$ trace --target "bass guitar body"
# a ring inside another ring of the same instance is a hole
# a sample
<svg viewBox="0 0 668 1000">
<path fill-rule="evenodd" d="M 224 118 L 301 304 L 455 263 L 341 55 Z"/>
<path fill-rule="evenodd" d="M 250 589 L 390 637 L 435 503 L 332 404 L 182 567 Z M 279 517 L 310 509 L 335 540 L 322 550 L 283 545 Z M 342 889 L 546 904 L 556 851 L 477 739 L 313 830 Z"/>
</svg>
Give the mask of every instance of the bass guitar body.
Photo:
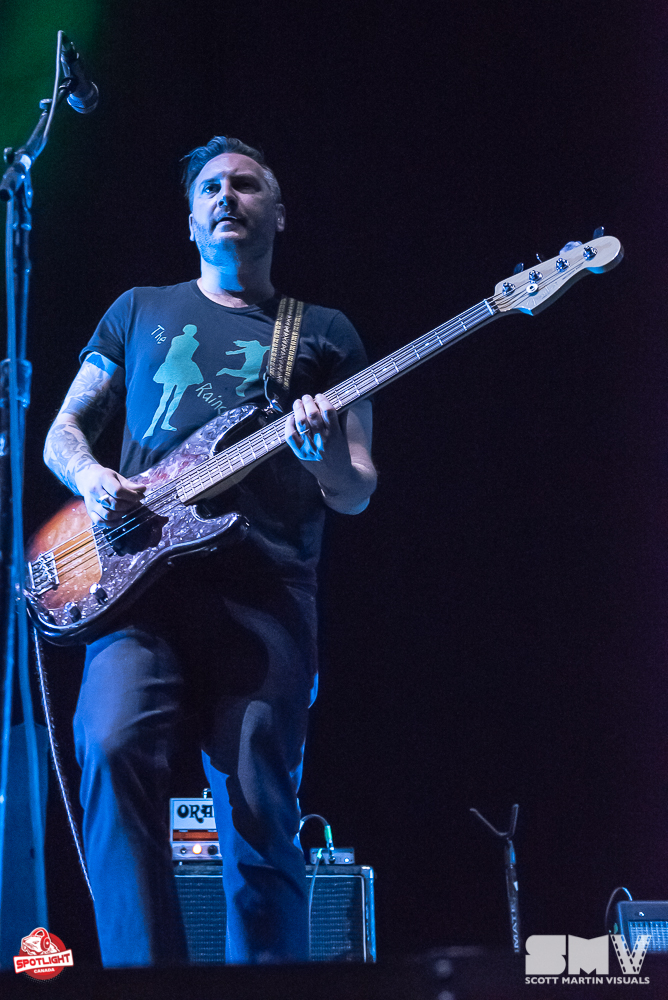
<svg viewBox="0 0 668 1000">
<path fill-rule="evenodd" d="M 208 500 L 185 504 L 170 489 L 170 484 L 217 453 L 257 421 L 260 412 L 254 406 L 242 406 L 226 412 L 203 426 L 155 466 L 131 479 L 147 487 L 144 504 L 113 527 L 93 526 L 82 499 L 70 501 L 33 536 L 26 549 L 26 596 L 31 616 L 42 635 L 56 644 L 67 645 L 90 641 L 107 631 L 113 618 L 135 600 L 175 560 L 185 555 L 208 554 L 242 539 L 248 530 L 248 522 L 237 512 L 219 514 L 220 503 Z M 241 477 L 233 477 L 221 486 L 224 490 Z"/>
</svg>

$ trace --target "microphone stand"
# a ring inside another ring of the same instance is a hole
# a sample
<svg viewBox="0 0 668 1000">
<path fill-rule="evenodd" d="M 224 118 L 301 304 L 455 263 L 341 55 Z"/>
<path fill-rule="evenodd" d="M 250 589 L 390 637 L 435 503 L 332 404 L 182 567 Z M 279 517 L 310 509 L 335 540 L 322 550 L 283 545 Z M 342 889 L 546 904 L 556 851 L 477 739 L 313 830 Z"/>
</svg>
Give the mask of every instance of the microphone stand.
<svg viewBox="0 0 668 1000">
<path fill-rule="evenodd" d="M 475 808 L 470 809 L 495 836 L 505 840 L 504 849 L 504 864 L 510 923 L 511 935 L 514 954 L 520 954 L 521 948 L 518 883 L 516 869 L 516 856 L 512 838 L 515 834 L 519 805 L 515 804 L 512 808 L 509 831 L 499 831 Z"/>
<path fill-rule="evenodd" d="M 5 834 L 7 818 L 10 742 L 15 672 L 18 676 L 27 752 L 27 785 L 35 870 L 36 920 L 44 928 L 48 922 L 44 857 L 44 828 L 41 801 L 37 738 L 30 685 L 27 611 L 24 592 L 23 483 L 25 416 L 30 398 L 31 363 L 26 359 L 28 303 L 31 266 L 29 254 L 32 195 L 30 168 L 45 146 L 54 112 L 73 88 L 74 81 L 68 77 L 58 86 L 62 32 L 59 32 L 56 77 L 53 97 L 40 101 L 41 115 L 27 143 L 17 150 L 6 148 L 3 156 L 7 167 L 0 183 L 0 199 L 6 202 L 6 239 L 5 244 L 7 331 L 7 357 L 0 364 L 0 621 L 4 623 L 3 650 L 4 668 L 0 749 L 0 897 L 3 889 Z"/>
</svg>

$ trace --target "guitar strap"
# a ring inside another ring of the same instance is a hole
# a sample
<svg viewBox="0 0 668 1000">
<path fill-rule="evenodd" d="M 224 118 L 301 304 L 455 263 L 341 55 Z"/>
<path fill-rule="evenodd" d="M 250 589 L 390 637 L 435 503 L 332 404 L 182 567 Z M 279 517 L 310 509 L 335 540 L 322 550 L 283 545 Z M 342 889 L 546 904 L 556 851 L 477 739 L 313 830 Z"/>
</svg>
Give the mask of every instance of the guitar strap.
<svg viewBox="0 0 668 1000">
<path fill-rule="evenodd" d="M 265 395 L 271 407 L 279 413 L 283 413 L 288 402 L 290 382 L 298 347 L 304 302 L 283 295 L 280 300 L 278 312 L 274 327 L 270 358 L 264 377 L 264 385 Z"/>
</svg>

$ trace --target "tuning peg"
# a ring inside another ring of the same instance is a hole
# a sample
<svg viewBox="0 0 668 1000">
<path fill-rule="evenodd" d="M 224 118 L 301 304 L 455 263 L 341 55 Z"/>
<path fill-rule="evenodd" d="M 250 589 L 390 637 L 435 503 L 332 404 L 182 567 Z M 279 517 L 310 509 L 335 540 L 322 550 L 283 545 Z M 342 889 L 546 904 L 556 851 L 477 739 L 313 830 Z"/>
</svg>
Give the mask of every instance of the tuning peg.
<svg viewBox="0 0 668 1000">
<path fill-rule="evenodd" d="M 524 264 L 521 262 L 514 267 L 513 274 L 517 274 L 521 273 L 524 269 Z"/>
<path fill-rule="evenodd" d="M 567 253 L 567 252 L 576 248 L 577 247 L 582 245 L 582 241 L 570 241 L 563 246 L 559 252 L 561 254 Z"/>
<path fill-rule="evenodd" d="M 538 262 L 541 263 L 543 263 L 543 258 L 537 253 L 536 252 L 536 257 Z"/>
<path fill-rule="evenodd" d="M 593 238 L 595 239 L 603 236 L 605 232 L 605 227 L 601 226 L 596 228 L 593 234 Z"/>
</svg>

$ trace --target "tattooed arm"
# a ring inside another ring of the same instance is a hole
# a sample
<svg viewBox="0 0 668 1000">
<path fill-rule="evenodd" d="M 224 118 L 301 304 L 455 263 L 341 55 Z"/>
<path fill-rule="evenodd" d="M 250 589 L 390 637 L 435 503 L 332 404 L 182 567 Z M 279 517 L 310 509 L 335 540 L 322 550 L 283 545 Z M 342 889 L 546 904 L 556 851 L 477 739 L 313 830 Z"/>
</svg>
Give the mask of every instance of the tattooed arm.
<svg viewBox="0 0 668 1000">
<path fill-rule="evenodd" d="M 121 404 L 124 393 L 124 370 L 98 353 L 92 353 L 83 363 L 46 438 L 44 453 L 45 462 L 58 478 L 74 492 L 82 496 L 93 523 L 114 523 L 140 502 L 145 487 L 138 487 L 113 470 L 104 467 L 97 462 L 91 449 L 104 427 Z"/>
</svg>

